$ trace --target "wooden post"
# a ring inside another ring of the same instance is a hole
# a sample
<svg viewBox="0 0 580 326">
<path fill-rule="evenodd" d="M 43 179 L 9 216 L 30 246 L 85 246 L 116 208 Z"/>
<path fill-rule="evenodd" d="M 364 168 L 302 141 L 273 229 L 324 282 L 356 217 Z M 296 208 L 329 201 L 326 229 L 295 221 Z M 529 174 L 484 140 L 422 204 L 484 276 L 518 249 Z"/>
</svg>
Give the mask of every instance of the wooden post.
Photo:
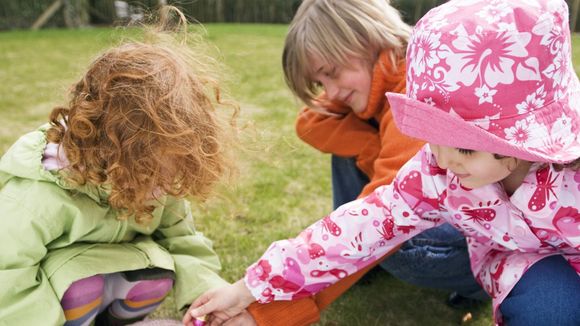
<svg viewBox="0 0 580 326">
<path fill-rule="evenodd" d="M 36 30 L 42 27 L 54 14 L 63 4 L 63 0 L 55 0 L 37 19 L 32 25 L 31 28 L 32 30 Z"/>
</svg>

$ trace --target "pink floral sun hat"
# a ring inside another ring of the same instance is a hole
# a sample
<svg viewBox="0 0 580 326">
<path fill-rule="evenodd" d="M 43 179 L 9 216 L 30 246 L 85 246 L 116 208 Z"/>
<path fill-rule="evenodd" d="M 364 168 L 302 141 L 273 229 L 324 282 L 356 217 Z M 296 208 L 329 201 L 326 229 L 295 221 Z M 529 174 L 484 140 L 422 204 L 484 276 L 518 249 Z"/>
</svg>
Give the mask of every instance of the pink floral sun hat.
<svg viewBox="0 0 580 326">
<path fill-rule="evenodd" d="M 439 145 L 484 151 L 539 162 L 565 163 L 580 158 L 580 85 L 571 61 L 571 42 L 568 24 L 568 7 L 562 0 L 452 0 L 428 12 L 415 26 L 407 51 L 407 95 L 387 93 L 397 125 L 403 133 Z"/>
</svg>

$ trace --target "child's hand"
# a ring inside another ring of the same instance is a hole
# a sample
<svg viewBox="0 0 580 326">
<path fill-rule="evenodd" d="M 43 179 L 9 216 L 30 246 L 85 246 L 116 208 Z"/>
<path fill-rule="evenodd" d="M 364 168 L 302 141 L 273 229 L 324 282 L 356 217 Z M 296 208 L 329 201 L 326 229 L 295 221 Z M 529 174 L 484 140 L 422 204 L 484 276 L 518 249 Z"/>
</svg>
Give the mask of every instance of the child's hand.
<svg viewBox="0 0 580 326">
<path fill-rule="evenodd" d="M 254 319 L 250 313 L 246 310 L 243 311 L 243 312 L 232 318 L 223 324 L 225 326 L 257 326 L 257 325 Z M 220 326 L 221 322 L 215 319 L 212 319 L 211 323 L 208 325 L 212 326 L 216 324 Z"/>
<path fill-rule="evenodd" d="M 239 314 L 224 322 L 223 320 L 217 318 L 213 315 L 208 315 L 201 323 L 199 318 L 196 322 L 190 314 L 185 315 L 190 316 L 190 320 L 186 322 L 184 317 L 184 326 L 196 326 L 200 325 L 209 326 L 219 325 L 228 326 L 258 326 L 254 319 L 252 315 L 245 309 L 243 312 Z"/>
<path fill-rule="evenodd" d="M 203 294 L 192 303 L 188 311 L 183 318 L 184 325 L 190 325 L 193 319 L 211 314 L 209 325 L 218 325 L 234 317 L 243 312 L 246 307 L 255 300 L 255 299 L 245 285 L 242 279 L 235 283 L 218 289 L 208 291 Z"/>
</svg>

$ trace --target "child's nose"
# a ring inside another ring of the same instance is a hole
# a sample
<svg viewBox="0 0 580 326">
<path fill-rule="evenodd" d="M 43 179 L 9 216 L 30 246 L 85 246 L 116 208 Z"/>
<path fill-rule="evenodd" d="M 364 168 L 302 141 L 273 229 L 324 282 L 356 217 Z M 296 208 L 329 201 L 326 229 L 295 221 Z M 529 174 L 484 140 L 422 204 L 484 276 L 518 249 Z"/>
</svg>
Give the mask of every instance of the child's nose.
<svg viewBox="0 0 580 326">
<path fill-rule="evenodd" d="M 336 100 L 339 92 L 339 88 L 332 82 L 326 82 L 324 85 L 328 98 L 332 100 Z"/>
<path fill-rule="evenodd" d="M 440 148 L 437 154 L 437 163 L 441 169 L 448 169 L 450 166 L 454 164 L 452 154 L 445 148 Z"/>
</svg>

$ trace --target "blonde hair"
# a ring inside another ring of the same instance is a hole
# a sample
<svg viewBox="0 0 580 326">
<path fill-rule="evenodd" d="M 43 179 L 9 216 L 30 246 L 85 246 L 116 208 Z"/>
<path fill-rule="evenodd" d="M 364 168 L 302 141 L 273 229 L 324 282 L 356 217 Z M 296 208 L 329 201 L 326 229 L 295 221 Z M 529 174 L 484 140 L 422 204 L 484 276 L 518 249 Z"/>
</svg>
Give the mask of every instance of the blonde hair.
<svg viewBox="0 0 580 326">
<path fill-rule="evenodd" d="M 48 141 L 60 143 L 70 164 L 62 173 L 74 184 L 106 185 L 110 190 L 109 205 L 122 211 L 120 218 L 134 215 L 138 223 L 149 222 L 154 207 L 150 201 L 160 189 L 167 194 L 179 197 L 188 195 L 203 199 L 209 194 L 215 182 L 234 168 L 230 144 L 235 140 L 231 120 L 229 126 L 217 116 L 216 105 L 220 103 L 217 71 L 219 66 L 211 57 L 204 54 L 204 46 L 199 38 L 192 38 L 187 29 L 187 21 L 176 8 L 165 8 L 157 29 L 147 29 L 144 42 L 130 41 L 108 50 L 95 60 L 81 79 L 73 86 L 68 106 L 54 108 L 50 116 L 51 127 L 47 135 Z M 168 22 L 177 16 L 177 21 Z M 233 116 L 238 113 L 235 106 Z"/>
<path fill-rule="evenodd" d="M 408 40 L 411 33 L 411 27 L 403 22 L 399 12 L 391 6 L 388 0 L 304 0 L 300 6 L 290 25 L 286 39 L 283 54 L 283 68 L 287 85 L 297 97 L 310 106 L 316 106 L 314 100 L 318 94 L 317 84 L 311 79 L 312 71 L 309 62 L 313 55 L 323 61 L 336 64 L 343 67 L 349 67 L 348 57 L 353 57 L 364 60 L 372 65 L 376 62 L 380 53 L 385 50 L 390 50 L 392 68 L 396 69 L 398 60 L 404 59 Z"/>
</svg>

